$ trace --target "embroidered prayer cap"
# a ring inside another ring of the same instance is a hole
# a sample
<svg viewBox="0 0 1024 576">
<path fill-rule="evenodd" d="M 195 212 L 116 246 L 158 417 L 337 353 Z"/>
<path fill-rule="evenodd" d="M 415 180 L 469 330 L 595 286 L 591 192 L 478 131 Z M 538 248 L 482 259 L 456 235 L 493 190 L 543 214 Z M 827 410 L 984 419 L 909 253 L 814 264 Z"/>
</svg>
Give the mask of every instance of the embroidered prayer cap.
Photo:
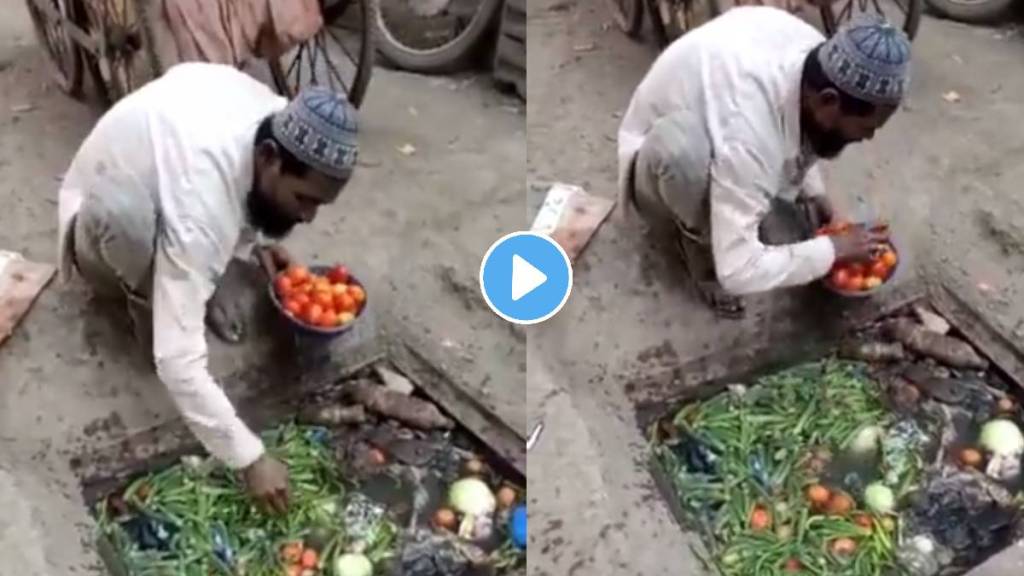
<svg viewBox="0 0 1024 576">
<path fill-rule="evenodd" d="M 895 105 L 901 101 L 908 88 L 910 73 L 910 41 L 904 32 L 891 24 L 879 15 L 865 13 L 852 20 L 837 31 L 835 35 L 824 43 L 818 53 L 819 60 L 826 75 L 839 89 L 853 97 L 878 105 Z"/>
<path fill-rule="evenodd" d="M 356 110 L 344 95 L 320 86 L 311 86 L 303 89 L 295 99 L 272 118 L 272 132 L 281 145 L 301 161 L 318 171 L 335 178 L 344 180 L 350 176 L 356 163 L 358 152 L 358 123 Z"/>
</svg>

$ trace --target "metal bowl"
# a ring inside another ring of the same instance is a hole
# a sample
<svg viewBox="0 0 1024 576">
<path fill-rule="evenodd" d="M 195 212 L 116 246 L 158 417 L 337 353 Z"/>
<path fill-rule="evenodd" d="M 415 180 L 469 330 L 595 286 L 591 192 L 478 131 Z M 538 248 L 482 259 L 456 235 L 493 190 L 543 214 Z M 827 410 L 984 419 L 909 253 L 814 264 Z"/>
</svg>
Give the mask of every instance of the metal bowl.
<svg viewBox="0 0 1024 576">
<path fill-rule="evenodd" d="M 297 333 L 323 338 L 335 338 L 351 330 L 363 315 L 368 305 L 368 294 L 357 313 L 354 320 L 346 325 L 333 328 L 326 328 L 308 325 L 286 311 L 276 292 L 273 278 L 268 285 L 268 293 L 275 309 L 292 327 Z M 319 275 L 326 275 L 331 268 L 327 266 L 309 266 L 310 272 Z M 356 277 L 350 273 L 348 284 L 353 284 L 362 288 L 366 292 L 365 285 Z"/>
<path fill-rule="evenodd" d="M 829 275 L 822 279 L 821 283 L 828 291 L 847 298 L 869 298 L 886 289 L 892 281 L 901 267 L 903 260 L 901 253 L 891 238 L 888 244 L 891 250 L 896 253 L 897 257 L 896 265 L 891 269 L 889 275 L 882 284 L 872 290 L 852 291 L 840 289 L 832 285 L 830 281 L 831 270 Z"/>
</svg>

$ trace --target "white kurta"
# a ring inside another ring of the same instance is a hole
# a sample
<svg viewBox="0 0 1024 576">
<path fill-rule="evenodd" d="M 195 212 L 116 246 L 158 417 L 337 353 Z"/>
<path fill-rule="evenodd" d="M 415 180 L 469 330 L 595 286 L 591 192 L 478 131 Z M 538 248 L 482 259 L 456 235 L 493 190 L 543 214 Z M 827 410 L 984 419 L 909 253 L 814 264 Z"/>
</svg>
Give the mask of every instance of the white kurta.
<svg viewBox="0 0 1024 576">
<path fill-rule="evenodd" d="M 262 455 L 264 448 L 258 437 L 240 420 L 228 398 L 208 372 L 205 333 L 205 303 L 212 297 L 216 282 L 234 255 L 251 248 L 255 235 L 245 219 L 245 198 L 253 184 L 254 134 L 261 120 L 284 107 L 287 102 L 262 84 L 229 66 L 191 63 L 178 66 L 119 102 L 103 116 L 80 148 L 64 178 L 59 200 L 59 244 L 62 278 L 69 279 L 73 268 L 68 242 L 70 221 L 91 194 L 102 194 L 117 186 L 117 192 L 151 197 L 154 201 L 138 203 L 158 209 L 152 299 L 154 342 L 153 352 L 158 374 L 195 435 L 213 455 L 235 469 L 248 466 Z"/>
<path fill-rule="evenodd" d="M 805 56 L 825 39 L 815 28 L 779 9 L 763 7 L 740 7 L 730 11 L 678 39 L 661 54 L 634 93 L 618 133 L 619 188 L 626 194 L 630 166 L 648 134 L 660 118 L 675 114 L 694 114 L 707 129 L 692 138 L 709 138 L 712 157 L 710 169 L 711 243 L 718 278 L 724 289 L 737 295 L 808 283 L 827 274 L 834 262 L 834 247 L 827 237 L 785 246 L 764 246 L 757 232 L 773 198 L 795 200 L 800 192 L 811 195 L 824 194 L 823 180 L 814 157 L 802 150 L 800 126 L 800 84 Z"/>
</svg>

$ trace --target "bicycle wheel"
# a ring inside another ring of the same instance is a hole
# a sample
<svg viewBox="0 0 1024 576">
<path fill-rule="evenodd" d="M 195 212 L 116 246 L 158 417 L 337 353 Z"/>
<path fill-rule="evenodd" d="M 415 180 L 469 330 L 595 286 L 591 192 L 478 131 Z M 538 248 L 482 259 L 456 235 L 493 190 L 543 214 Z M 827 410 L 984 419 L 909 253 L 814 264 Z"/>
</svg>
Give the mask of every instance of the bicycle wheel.
<svg viewBox="0 0 1024 576">
<path fill-rule="evenodd" d="M 892 23 L 900 26 L 911 40 L 915 37 L 918 30 L 923 9 L 923 0 L 835 0 L 831 2 L 826 0 L 826 4 L 820 8 L 820 12 L 826 32 L 829 36 L 833 35 L 838 28 L 860 13 L 873 12 L 882 16 Z"/>
<path fill-rule="evenodd" d="M 84 0 L 83 24 L 89 34 L 97 40 L 98 52 L 90 61 L 90 72 L 102 96 L 112 104 L 156 77 L 163 71 L 153 46 L 153 20 L 154 16 L 148 0 Z"/>
<path fill-rule="evenodd" d="M 655 37 L 659 47 L 663 48 L 687 32 L 716 17 L 722 13 L 721 5 L 718 0 L 647 0 L 647 10 L 650 15 Z"/>
<path fill-rule="evenodd" d="M 45 49 L 54 79 L 63 92 L 78 98 L 82 93 L 84 67 L 81 49 L 68 34 L 65 23 L 74 23 L 73 11 L 67 0 L 40 0 L 52 7 L 60 18 L 51 18 L 38 7 L 35 0 L 27 0 L 27 7 L 38 39 Z"/>
<path fill-rule="evenodd" d="M 637 37 L 640 33 L 642 28 L 643 8 L 643 0 L 605 0 L 616 24 L 624 33 L 631 37 Z"/>
<path fill-rule="evenodd" d="M 484 35 L 495 21 L 503 0 L 380 0 L 379 12 L 375 23 L 378 36 L 378 49 L 387 60 L 400 69 L 424 73 L 440 73 L 457 71 L 469 61 Z"/>
<path fill-rule="evenodd" d="M 294 97 L 304 85 L 326 85 L 334 90 L 345 93 L 352 104 L 358 108 L 363 101 L 372 73 L 374 62 L 374 25 L 377 9 L 376 0 L 321 0 L 324 25 L 314 38 L 300 45 L 281 57 L 269 61 L 270 70 L 277 90 L 285 96 Z"/>
</svg>

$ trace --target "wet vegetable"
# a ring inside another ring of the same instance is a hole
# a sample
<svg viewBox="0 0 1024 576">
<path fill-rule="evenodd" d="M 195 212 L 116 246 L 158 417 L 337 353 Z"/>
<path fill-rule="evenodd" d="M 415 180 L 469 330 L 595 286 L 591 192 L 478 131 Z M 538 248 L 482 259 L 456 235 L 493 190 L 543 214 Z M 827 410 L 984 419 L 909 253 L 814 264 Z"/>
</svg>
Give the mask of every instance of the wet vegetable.
<svg viewBox="0 0 1024 576">
<path fill-rule="evenodd" d="M 492 514 L 496 508 L 496 498 L 489 488 L 483 481 L 476 478 L 464 478 L 454 483 L 449 490 L 449 502 L 454 510 L 464 515 L 483 516 Z"/>
<path fill-rule="evenodd" d="M 1009 420 L 1003 419 L 995 419 L 985 424 L 982 429 L 979 442 L 982 447 L 993 454 L 1005 456 L 1017 454 L 1024 452 L 1024 435 L 1016 424 Z"/>
<path fill-rule="evenodd" d="M 518 497 L 515 489 L 508 486 L 504 486 L 497 491 L 497 500 L 499 508 L 506 509 L 514 505 Z"/>
<path fill-rule="evenodd" d="M 307 548 L 302 552 L 300 564 L 305 569 L 313 569 L 317 567 L 319 563 L 319 556 L 316 550 Z"/>
<path fill-rule="evenodd" d="M 833 541 L 830 547 L 832 553 L 838 556 L 845 556 L 854 554 L 857 549 L 857 544 L 853 539 L 846 537 L 842 537 Z"/>
<path fill-rule="evenodd" d="M 454 530 L 457 525 L 457 518 L 455 512 L 448 508 L 439 508 L 435 513 L 432 520 L 433 524 L 436 528 L 448 530 Z"/>
<path fill-rule="evenodd" d="M 338 557 L 334 564 L 334 576 L 372 576 L 373 572 L 373 566 L 368 557 L 362 554 L 345 554 Z"/>
<path fill-rule="evenodd" d="M 762 506 L 758 505 L 751 513 L 750 524 L 751 529 L 755 531 L 760 531 L 768 529 L 771 525 L 772 519 L 770 512 Z"/>
<path fill-rule="evenodd" d="M 815 508 L 822 509 L 825 507 L 831 498 L 831 491 L 826 487 L 819 485 L 813 485 L 807 489 L 807 499 Z"/>
<path fill-rule="evenodd" d="M 880 441 L 884 434 L 884 430 L 880 427 L 876 425 L 871 425 L 861 428 L 853 438 L 849 446 L 850 452 L 854 455 L 861 457 L 871 456 L 877 453 L 879 447 Z"/>
<path fill-rule="evenodd" d="M 894 511 L 896 506 L 896 500 L 895 495 L 892 490 L 883 484 L 875 482 L 869 485 L 865 491 L 865 503 L 868 509 L 879 514 L 888 514 Z"/>
<path fill-rule="evenodd" d="M 793 558 L 789 558 L 786 562 L 784 566 L 784 571 L 788 573 L 797 573 L 803 570 L 803 566 L 799 559 Z"/>
<path fill-rule="evenodd" d="M 467 461 L 464 467 L 466 475 L 479 475 L 483 472 L 484 466 L 481 460 L 474 458 Z"/>
<path fill-rule="evenodd" d="M 981 452 L 973 448 L 965 448 L 959 452 L 959 461 L 963 466 L 976 469 L 980 469 L 983 463 L 984 458 Z"/>
<path fill-rule="evenodd" d="M 996 408 L 997 412 L 1002 415 L 1007 415 L 1011 414 L 1016 411 L 1017 407 L 1015 403 L 1011 398 L 1003 397 L 998 400 Z"/>
<path fill-rule="evenodd" d="M 835 516 L 844 516 L 854 509 L 855 503 L 851 497 L 843 492 L 835 492 L 825 506 L 824 510 L 827 514 Z"/>
</svg>

